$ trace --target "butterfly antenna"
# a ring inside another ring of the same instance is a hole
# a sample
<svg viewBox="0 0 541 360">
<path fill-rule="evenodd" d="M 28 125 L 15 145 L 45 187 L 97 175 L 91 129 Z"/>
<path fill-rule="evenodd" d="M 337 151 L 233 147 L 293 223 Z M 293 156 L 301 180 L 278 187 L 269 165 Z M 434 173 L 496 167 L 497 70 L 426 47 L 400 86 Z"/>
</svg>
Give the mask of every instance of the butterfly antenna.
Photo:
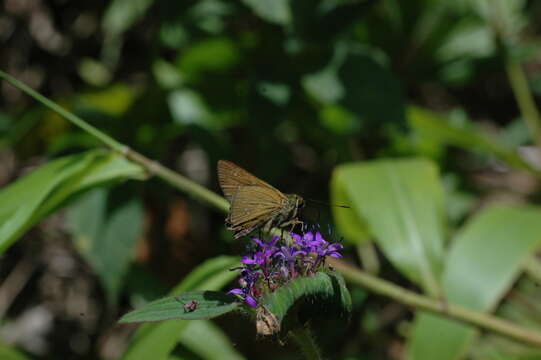
<svg viewBox="0 0 541 360">
<path fill-rule="evenodd" d="M 349 206 L 343 205 L 339 205 L 331 204 L 324 202 L 310 199 L 306 199 L 306 201 L 316 204 L 319 204 L 329 206 L 345 208 L 352 208 Z"/>
</svg>

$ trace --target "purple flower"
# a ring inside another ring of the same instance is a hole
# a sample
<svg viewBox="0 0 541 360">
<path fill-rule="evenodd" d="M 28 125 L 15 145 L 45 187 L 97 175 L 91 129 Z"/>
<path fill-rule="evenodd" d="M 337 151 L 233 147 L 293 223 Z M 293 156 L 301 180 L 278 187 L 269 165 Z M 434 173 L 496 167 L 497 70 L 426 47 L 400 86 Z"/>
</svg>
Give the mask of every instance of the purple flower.
<svg viewBox="0 0 541 360">
<path fill-rule="evenodd" d="M 237 269 L 241 270 L 239 281 L 240 287 L 231 290 L 228 292 L 239 297 L 250 307 L 257 307 L 259 299 L 266 294 L 274 291 L 279 287 L 293 279 L 300 276 L 310 276 L 319 270 L 325 263 L 325 258 L 329 256 L 338 258 L 342 256 L 340 252 L 344 247 L 338 243 L 330 243 L 324 239 L 320 232 L 307 232 L 302 235 L 291 233 L 292 242 L 287 243 L 277 236 L 272 237 L 270 241 L 266 242 L 258 238 L 251 238 L 257 247 L 241 259 L 243 266 Z"/>
<path fill-rule="evenodd" d="M 265 255 L 270 256 L 275 252 L 276 252 L 278 248 L 276 246 L 277 243 L 280 238 L 279 236 L 272 236 L 271 241 L 267 243 L 257 238 L 252 238 L 252 241 L 259 245 L 264 252 Z"/>
<path fill-rule="evenodd" d="M 253 295 L 258 293 L 256 286 L 257 282 L 260 277 L 259 273 L 247 267 L 243 267 L 241 271 L 241 276 L 238 281 L 241 287 L 230 290 L 228 293 L 236 295 L 242 298 L 249 306 L 253 307 L 257 307 L 257 302 Z"/>
<path fill-rule="evenodd" d="M 338 243 L 328 244 L 328 242 L 326 246 L 319 250 L 318 254 L 320 257 L 327 256 L 338 258 L 342 258 L 342 254 L 338 251 L 342 251 L 343 247 L 342 245 Z"/>
<path fill-rule="evenodd" d="M 246 288 L 234 288 L 227 293 L 232 294 L 239 296 L 244 300 L 246 304 L 253 308 L 257 307 L 257 300 L 251 295 L 246 291 Z"/>
<path fill-rule="evenodd" d="M 257 252 L 251 256 L 245 256 L 241 259 L 241 263 L 245 264 L 246 265 L 257 265 L 261 266 L 265 264 L 267 258 L 264 253 L 260 252 Z"/>
<path fill-rule="evenodd" d="M 301 256 L 305 256 L 306 252 L 302 250 L 298 250 L 295 246 L 283 246 L 273 255 L 277 258 L 281 259 L 280 273 L 287 275 L 285 276 L 296 277 L 297 275 L 297 270 L 295 267 L 297 261 Z"/>
</svg>

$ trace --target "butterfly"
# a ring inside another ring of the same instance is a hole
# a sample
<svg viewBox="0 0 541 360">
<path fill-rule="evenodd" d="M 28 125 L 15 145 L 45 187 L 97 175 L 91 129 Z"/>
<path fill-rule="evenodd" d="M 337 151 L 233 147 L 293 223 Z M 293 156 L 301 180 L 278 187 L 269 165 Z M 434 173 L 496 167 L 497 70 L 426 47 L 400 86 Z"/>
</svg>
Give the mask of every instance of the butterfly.
<svg viewBox="0 0 541 360">
<path fill-rule="evenodd" d="M 282 227 L 303 223 L 297 217 L 299 209 L 305 205 L 305 201 L 301 196 L 294 194 L 284 194 L 269 184 L 229 161 L 220 160 L 217 167 L 218 177 L 220 186 L 226 198 L 230 204 L 230 211 L 226 221 L 227 228 L 234 231 L 234 238 L 237 239 L 261 228 L 265 231 L 269 231 L 273 226 Z"/>
</svg>

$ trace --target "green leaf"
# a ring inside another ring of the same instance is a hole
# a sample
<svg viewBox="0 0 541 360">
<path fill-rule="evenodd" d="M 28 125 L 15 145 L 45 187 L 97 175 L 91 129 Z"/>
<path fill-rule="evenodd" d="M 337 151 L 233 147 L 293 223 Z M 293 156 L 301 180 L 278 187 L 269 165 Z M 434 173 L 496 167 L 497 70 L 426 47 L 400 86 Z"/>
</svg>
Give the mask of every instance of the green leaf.
<svg viewBox="0 0 541 360">
<path fill-rule="evenodd" d="M 122 280 L 126 273 L 130 262 L 133 256 L 134 248 L 142 232 L 143 218 L 143 209 L 139 201 L 131 200 L 113 208 L 107 202 L 108 192 L 104 189 L 96 189 L 85 196 L 70 208 L 68 215 L 68 223 L 74 237 L 75 243 L 82 254 L 89 262 L 99 276 L 104 286 L 110 303 L 115 303 Z"/>
<path fill-rule="evenodd" d="M 356 211 L 353 208 L 350 210 L 333 207 L 331 209 L 333 213 L 334 221 L 341 234 L 345 237 L 345 240 L 355 244 L 361 244 L 369 240 L 371 235 L 370 229 L 364 218 L 358 215 Z M 342 172 L 336 169 L 333 174 L 330 185 L 331 189 L 331 203 L 336 204 L 344 204 L 348 206 L 352 206 L 351 198 L 344 183 Z"/>
<path fill-rule="evenodd" d="M 452 125 L 447 119 L 434 113 L 424 109 L 416 107 L 410 107 L 408 110 L 408 121 L 410 126 L 415 132 L 419 142 L 425 140 L 432 142 L 438 142 L 463 148 L 469 151 L 496 156 L 510 165 L 530 170 L 531 168 L 517 153 L 497 140 L 482 133 L 476 128 L 469 124 L 461 126 Z"/>
<path fill-rule="evenodd" d="M 178 320 L 171 320 L 153 324 L 145 324 L 138 330 L 132 343 L 124 355 L 123 359 L 128 360 L 134 360 L 139 359 L 143 360 L 150 359 L 157 360 L 166 359 L 169 353 L 173 350 L 181 335 L 184 331 L 189 322 Z M 235 278 L 238 273 L 228 270 L 239 265 L 239 259 L 236 257 L 231 257 L 221 256 L 207 261 L 196 268 L 180 283 L 171 291 L 171 294 L 177 294 L 182 292 L 200 290 L 218 290 Z"/>
<path fill-rule="evenodd" d="M 113 181 L 125 179 L 141 179 L 144 175 L 143 169 L 136 165 L 126 160 L 116 153 L 98 150 L 60 158 L 43 166 L 0 191 L 0 202 L 2 206 L 0 210 L 0 254 L 4 251 L 27 230 L 64 204 L 70 197 L 89 188 Z"/>
<path fill-rule="evenodd" d="M 495 52 L 496 48 L 495 41 L 489 28 L 477 19 L 465 18 L 453 27 L 446 40 L 435 54 L 442 62 L 460 59 L 489 57 Z"/>
<path fill-rule="evenodd" d="M 5 360 L 27 360 L 30 358 L 13 348 L 7 345 L 3 344 L 0 343 L 0 359 Z"/>
<path fill-rule="evenodd" d="M 237 351 L 232 343 L 224 334 L 220 328 L 210 321 L 194 321 L 189 323 L 186 329 L 180 337 L 180 343 L 194 353 L 200 358 L 210 360 L 218 359 L 223 360 L 241 360 L 245 358 Z"/>
<path fill-rule="evenodd" d="M 186 81 L 198 81 L 206 73 L 219 73 L 226 72 L 238 63 L 240 59 L 240 51 L 237 44 L 228 38 L 219 37 L 217 38 L 206 39 L 197 43 L 183 51 L 181 56 L 177 62 L 182 74 L 186 76 Z"/>
<path fill-rule="evenodd" d="M 312 297 L 319 302 L 324 301 L 331 307 L 340 309 L 344 313 L 349 313 L 351 310 L 351 297 L 343 279 L 338 273 L 330 272 L 319 272 L 313 276 L 297 278 L 266 297 L 262 302 L 270 312 L 276 316 L 280 323 L 294 304 L 302 298 Z"/>
<path fill-rule="evenodd" d="M 171 114 L 175 122 L 184 125 L 195 124 L 203 127 L 209 125 L 210 112 L 202 97 L 197 92 L 186 89 L 172 91 L 168 97 L 168 103 Z"/>
<path fill-rule="evenodd" d="M 146 305 L 139 309 L 130 312 L 122 317 L 118 322 L 139 322 L 160 321 L 172 319 L 194 320 L 209 319 L 220 316 L 236 309 L 240 304 L 235 297 L 222 292 L 210 291 L 199 291 L 197 292 L 189 292 L 157 300 Z M 193 302 L 195 304 L 193 310 L 184 307 Z"/>
<path fill-rule="evenodd" d="M 137 98 L 138 92 L 134 88 L 124 84 L 120 83 L 99 90 L 91 91 L 80 94 L 76 99 L 76 105 L 78 110 L 80 109 L 95 112 L 99 111 L 99 112 L 109 116 L 118 117 L 126 113 L 132 106 Z"/>
<path fill-rule="evenodd" d="M 241 0 L 245 5 L 249 7 L 260 17 L 272 23 L 283 25 L 289 24 L 291 21 L 291 10 L 289 0 L 274 0 L 270 1 L 250 0 Z"/>
<path fill-rule="evenodd" d="M 343 209 L 333 209 L 335 219 L 346 239 L 357 243 L 359 239 L 353 233 L 357 227 L 362 234 L 369 230 L 395 267 L 412 281 L 418 284 L 429 294 L 435 296 L 439 294 L 441 266 L 443 258 L 444 211 L 443 200 L 443 190 L 436 167 L 432 162 L 421 159 L 408 160 L 383 160 L 366 163 L 356 163 L 339 166 L 334 172 L 332 182 L 332 203 L 349 204 L 352 208 L 349 214 Z M 348 223 L 343 230 L 344 223 Z"/>
<path fill-rule="evenodd" d="M 467 0 L 466 3 L 470 5 L 473 10 L 476 11 L 479 16 L 484 19 L 486 23 L 504 45 L 512 45 L 518 42 L 518 36 L 520 32 L 527 23 L 525 17 L 526 12 L 524 10 L 526 0 Z"/>
<path fill-rule="evenodd" d="M 524 263 L 541 245 L 541 209 L 532 207 L 492 207 L 470 220 L 456 236 L 446 260 L 443 276 L 443 286 L 447 301 L 476 311 L 485 312 L 492 312 L 500 300 L 513 284 L 519 274 Z M 430 314 L 420 313 L 416 319 L 409 345 L 410 359 L 456 359 L 462 357 L 474 340 L 476 333 L 475 328 Z"/>
</svg>

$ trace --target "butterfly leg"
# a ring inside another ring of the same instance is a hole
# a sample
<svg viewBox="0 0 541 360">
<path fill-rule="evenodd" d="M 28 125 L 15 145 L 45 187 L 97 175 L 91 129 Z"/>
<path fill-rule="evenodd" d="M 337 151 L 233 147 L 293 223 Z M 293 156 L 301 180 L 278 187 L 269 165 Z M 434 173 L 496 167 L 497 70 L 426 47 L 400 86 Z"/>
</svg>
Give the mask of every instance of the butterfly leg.
<svg viewBox="0 0 541 360">
<path fill-rule="evenodd" d="M 295 225 L 302 224 L 300 225 L 304 225 L 304 222 L 300 221 L 300 220 L 296 218 L 282 224 L 281 227 L 284 228 L 291 225 L 290 231 L 288 232 L 293 232 Z"/>
<path fill-rule="evenodd" d="M 269 234 L 272 227 L 274 218 L 272 218 L 268 220 L 263 227 L 263 232 Z"/>
</svg>

